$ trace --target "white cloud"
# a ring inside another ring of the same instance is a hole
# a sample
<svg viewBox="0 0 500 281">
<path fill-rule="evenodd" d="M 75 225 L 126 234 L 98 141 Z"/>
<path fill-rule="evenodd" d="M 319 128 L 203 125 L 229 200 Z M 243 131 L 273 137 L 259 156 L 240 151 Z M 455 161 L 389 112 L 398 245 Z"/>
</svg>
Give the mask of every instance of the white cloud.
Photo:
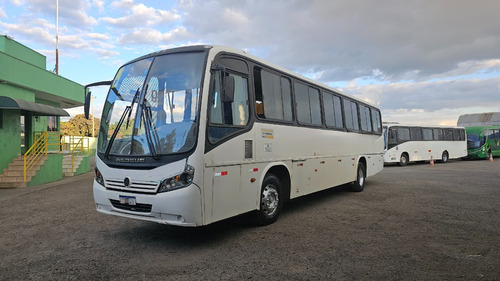
<svg viewBox="0 0 500 281">
<path fill-rule="evenodd" d="M 30 40 L 34 42 L 38 42 L 47 45 L 55 45 L 55 36 L 47 31 L 47 30 L 40 27 L 35 27 L 37 26 L 32 27 L 18 24 L 9 24 L 0 22 L 0 25 L 5 29 L 7 34 L 14 34 L 21 35 L 24 37 L 30 38 Z"/>
<path fill-rule="evenodd" d="M 98 8 L 99 12 L 103 12 L 104 10 L 104 1 L 96 0 L 92 0 L 92 5 Z"/>
<path fill-rule="evenodd" d="M 126 0 L 121 2 L 113 2 L 112 7 L 121 9 L 125 16 L 117 18 L 105 17 L 100 18 L 99 20 L 116 27 L 128 29 L 134 28 L 138 26 L 138 22 L 143 27 L 155 26 L 173 22 L 180 19 L 180 16 L 174 12 L 148 7 L 141 3 L 141 4 L 136 5 L 131 1 Z"/>
<path fill-rule="evenodd" d="M 12 0 L 10 1 L 13 5 L 18 6 L 24 5 L 24 2 L 26 1 L 20 0 Z"/>
<path fill-rule="evenodd" d="M 4 10 L 0 7 L 0 18 L 7 18 L 7 15 Z"/>
<path fill-rule="evenodd" d="M 153 45 L 166 44 L 189 38 L 189 33 L 184 27 L 180 27 L 171 30 L 165 33 L 163 33 L 158 30 L 150 28 L 144 28 L 136 29 L 130 33 L 124 34 L 119 40 L 120 45 Z"/>
</svg>

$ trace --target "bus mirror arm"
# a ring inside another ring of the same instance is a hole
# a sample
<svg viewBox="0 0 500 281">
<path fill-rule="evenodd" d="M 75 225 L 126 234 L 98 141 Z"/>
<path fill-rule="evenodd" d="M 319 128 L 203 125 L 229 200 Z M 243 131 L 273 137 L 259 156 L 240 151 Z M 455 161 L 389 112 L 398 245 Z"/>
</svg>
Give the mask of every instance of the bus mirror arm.
<svg viewBox="0 0 500 281">
<path fill-rule="evenodd" d="M 84 110 L 85 118 L 88 119 L 89 119 L 89 112 L 91 100 L 91 94 L 90 90 L 87 94 L 87 90 L 89 87 L 98 86 L 102 86 L 111 85 L 112 81 L 99 81 L 101 82 L 97 82 L 85 85 L 84 88 Z"/>
</svg>

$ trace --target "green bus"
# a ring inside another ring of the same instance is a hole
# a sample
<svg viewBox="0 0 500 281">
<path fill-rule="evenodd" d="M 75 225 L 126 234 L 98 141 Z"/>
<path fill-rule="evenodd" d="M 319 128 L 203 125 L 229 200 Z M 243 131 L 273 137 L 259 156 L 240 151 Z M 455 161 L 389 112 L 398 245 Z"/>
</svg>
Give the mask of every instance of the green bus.
<svg viewBox="0 0 500 281">
<path fill-rule="evenodd" d="M 472 127 L 466 127 L 467 139 L 468 158 L 474 159 L 485 158 L 489 158 L 490 152 L 494 156 L 500 156 L 500 126 L 474 126 Z"/>
</svg>

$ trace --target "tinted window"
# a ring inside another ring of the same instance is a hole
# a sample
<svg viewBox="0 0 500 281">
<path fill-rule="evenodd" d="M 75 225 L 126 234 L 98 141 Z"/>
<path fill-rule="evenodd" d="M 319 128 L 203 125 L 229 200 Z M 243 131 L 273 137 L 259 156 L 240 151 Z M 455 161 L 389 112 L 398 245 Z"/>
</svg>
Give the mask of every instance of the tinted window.
<svg viewBox="0 0 500 281">
<path fill-rule="evenodd" d="M 399 127 L 398 126 L 397 131 L 399 142 L 400 143 L 411 140 L 410 139 L 410 130 L 409 128 Z"/>
<path fill-rule="evenodd" d="M 380 112 L 376 109 L 372 108 L 371 110 L 372 120 L 374 132 L 380 133 L 381 132 L 382 126 L 380 118 Z"/>
<path fill-rule="evenodd" d="M 320 125 L 322 124 L 321 117 L 321 110 L 319 96 L 319 90 L 299 83 L 295 83 L 295 98 L 297 102 L 297 118 L 300 124 L 309 124 Z"/>
<path fill-rule="evenodd" d="M 345 120 L 346 124 L 346 128 L 352 130 L 359 130 L 359 121 L 358 117 L 357 104 L 354 102 L 347 99 L 343 99 L 344 106 Z"/>
<path fill-rule="evenodd" d="M 311 123 L 316 125 L 320 125 L 322 124 L 321 115 L 320 101 L 319 94 L 319 90 L 310 87 L 308 88 L 310 105 L 311 117 L 312 121 Z"/>
<path fill-rule="evenodd" d="M 397 136 L 397 132 L 396 129 L 390 128 L 388 132 L 388 147 L 389 149 L 393 147 L 398 144 Z"/>
<path fill-rule="evenodd" d="M 370 132 L 372 131 L 371 118 L 370 109 L 367 107 L 363 105 L 361 105 L 359 106 L 360 110 L 360 113 L 361 129 L 364 132 Z"/>
<path fill-rule="evenodd" d="M 294 83 L 295 89 L 295 98 L 297 105 L 297 119 L 299 123 L 305 124 L 309 124 L 311 123 L 311 119 L 309 103 L 309 99 L 307 86 L 304 85 L 299 83 Z"/>
<path fill-rule="evenodd" d="M 442 129 L 433 129 L 433 134 L 434 140 L 444 140 L 444 134 Z"/>
<path fill-rule="evenodd" d="M 292 111 L 290 81 L 270 72 L 256 68 L 254 71 L 255 76 L 256 108 L 257 115 L 262 118 L 266 118 L 290 121 L 292 121 Z"/>
<path fill-rule="evenodd" d="M 423 134 L 423 139 L 426 140 L 433 140 L 433 136 L 432 129 L 428 129 L 424 128 L 423 130 L 422 128 Z"/>
<path fill-rule="evenodd" d="M 423 137 L 422 128 L 411 128 L 411 139 L 414 141 L 419 141 L 423 140 Z"/>
<path fill-rule="evenodd" d="M 341 102 L 340 97 L 331 94 L 326 92 L 323 92 L 324 113 L 325 117 L 325 122 L 328 127 L 337 128 L 343 128 L 342 112 L 341 107 Z"/>
<path fill-rule="evenodd" d="M 444 140 L 448 141 L 452 141 L 453 139 L 453 129 L 445 129 L 444 132 Z"/>
</svg>

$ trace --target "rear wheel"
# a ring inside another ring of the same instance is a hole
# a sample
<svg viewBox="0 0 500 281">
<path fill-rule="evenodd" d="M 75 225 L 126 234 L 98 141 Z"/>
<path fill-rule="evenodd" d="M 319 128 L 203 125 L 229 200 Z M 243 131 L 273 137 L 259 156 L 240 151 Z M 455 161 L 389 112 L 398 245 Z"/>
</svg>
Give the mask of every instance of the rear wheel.
<svg viewBox="0 0 500 281">
<path fill-rule="evenodd" d="M 283 188 L 279 178 L 272 174 L 268 174 L 265 178 L 262 185 L 260 196 L 260 207 L 255 216 L 256 221 L 258 225 L 267 225 L 275 222 L 278 218 L 283 205 L 284 198 L 283 195 Z"/>
<path fill-rule="evenodd" d="M 441 162 L 442 161 L 444 163 L 446 163 L 449 159 L 449 155 L 447 151 L 444 151 L 442 154 Z"/>
<path fill-rule="evenodd" d="M 366 172 L 365 165 L 361 162 L 359 162 L 358 165 L 357 172 L 356 181 L 352 183 L 351 188 L 352 191 L 356 192 L 360 192 L 364 190 L 364 188 L 366 177 Z"/>
</svg>

